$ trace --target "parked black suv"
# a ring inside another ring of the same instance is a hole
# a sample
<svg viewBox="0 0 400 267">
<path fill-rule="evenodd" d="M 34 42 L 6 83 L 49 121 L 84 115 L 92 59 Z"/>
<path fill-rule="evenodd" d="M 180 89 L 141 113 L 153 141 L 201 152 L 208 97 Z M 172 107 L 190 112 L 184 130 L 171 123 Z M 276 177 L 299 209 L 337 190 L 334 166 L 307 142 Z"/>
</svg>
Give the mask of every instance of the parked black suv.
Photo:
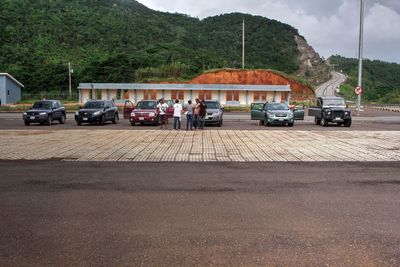
<svg viewBox="0 0 400 267">
<path fill-rule="evenodd" d="M 42 124 L 51 125 L 53 121 L 58 120 L 62 124 L 64 124 L 66 120 L 66 110 L 59 100 L 44 100 L 33 103 L 34 104 L 30 109 L 23 113 L 23 119 L 26 126 L 28 126 L 32 123 L 38 123 Z"/>
<path fill-rule="evenodd" d="M 106 121 L 111 121 L 115 124 L 118 123 L 119 118 L 118 111 L 117 107 L 113 101 L 105 100 L 88 100 L 80 110 L 75 113 L 75 120 L 78 126 L 84 123 L 97 123 L 103 126 Z"/>
</svg>

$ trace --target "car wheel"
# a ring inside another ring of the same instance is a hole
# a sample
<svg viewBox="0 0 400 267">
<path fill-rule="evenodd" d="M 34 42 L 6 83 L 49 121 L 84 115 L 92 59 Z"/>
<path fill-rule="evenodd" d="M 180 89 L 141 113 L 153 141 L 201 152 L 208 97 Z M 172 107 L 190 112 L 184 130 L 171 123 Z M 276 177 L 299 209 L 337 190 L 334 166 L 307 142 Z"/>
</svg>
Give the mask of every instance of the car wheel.
<svg viewBox="0 0 400 267">
<path fill-rule="evenodd" d="M 66 118 L 64 114 L 63 114 L 60 119 L 60 121 L 59 119 L 60 124 L 65 124 Z"/>
<path fill-rule="evenodd" d="M 338 126 L 342 126 L 343 124 L 343 122 L 338 122 L 337 124 Z"/>
<path fill-rule="evenodd" d="M 114 115 L 114 119 L 112 120 L 113 124 L 117 124 L 119 120 L 119 117 L 117 113 Z"/>
<path fill-rule="evenodd" d="M 81 126 L 81 122 L 79 121 L 75 122 L 77 123 L 77 126 Z"/>
<path fill-rule="evenodd" d="M 320 125 L 321 123 L 321 119 L 317 118 L 315 118 L 315 123 L 316 125 Z"/>
<path fill-rule="evenodd" d="M 328 126 L 328 122 L 323 118 L 321 120 L 321 124 L 320 122 L 321 126 L 325 127 Z"/>
<path fill-rule="evenodd" d="M 105 115 L 102 115 L 99 122 L 100 125 L 104 125 L 106 120 Z"/>
<path fill-rule="evenodd" d="M 51 126 L 52 122 L 52 115 L 48 115 L 46 123 L 46 125 Z"/>
<path fill-rule="evenodd" d="M 293 127 L 294 126 L 294 122 L 290 123 L 288 123 L 289 128 L 290 127 Z"/>
<path fill-rule="evenodd" d="M 268 118 L 265 118 L 264 121 L 264 126 L 266 127 L 270 126 L 269 121 L 268 123 Z"/>
<path fill-rule="evenodd" d="M 130 124 L 131 126 L 135 126 L 136 125 L 135 122 L 131 122 Z"/>
<path fill-rule="evenodd" d="M 31 123 L 26 121 L 24 122 L 25 126 L 29 126 L 30 124 Z"/>
<path fill-rule="evenodd" d="M 352 123 L 352 119 L 347 119 L 349 120 L 345 120 L 344 125 L 346 127 L 351 127 Z"/>
</svg>

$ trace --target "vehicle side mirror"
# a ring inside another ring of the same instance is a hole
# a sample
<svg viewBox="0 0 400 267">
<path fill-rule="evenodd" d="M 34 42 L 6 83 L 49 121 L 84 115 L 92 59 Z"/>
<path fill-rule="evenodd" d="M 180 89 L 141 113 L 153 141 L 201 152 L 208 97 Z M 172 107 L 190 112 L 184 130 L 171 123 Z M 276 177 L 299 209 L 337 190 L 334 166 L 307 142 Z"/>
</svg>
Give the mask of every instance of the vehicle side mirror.
<svg viewBox="0 0 400 267">
<path fill-rule="evenodd" d="M 294 108 L 293 111 L 294 112 L 298 111 L 298 108 Z"/>
</svg>

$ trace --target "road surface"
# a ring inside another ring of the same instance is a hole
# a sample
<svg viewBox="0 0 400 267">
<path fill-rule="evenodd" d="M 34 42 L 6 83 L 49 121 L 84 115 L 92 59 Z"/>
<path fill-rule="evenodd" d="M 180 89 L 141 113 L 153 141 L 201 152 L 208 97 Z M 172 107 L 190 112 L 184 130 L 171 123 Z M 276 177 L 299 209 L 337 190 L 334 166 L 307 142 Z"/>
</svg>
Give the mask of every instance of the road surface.
<svg viewBox="0 0 400 267">
<path fill-rule="evenodd" d="M 0 266 L 233 266 L 400 266 L 400 194 L 399 163 L 206 163 L 87 163 L 44 161 L 0 161 Z"/>
<path fill-rule="evenodd" d="M 340 86 L 340 85 L 346 81 L 347 77 L 343 74 L 339 72 L 332 72 L 332 79 L 323 84 L 316 88 L 315 92 L 317 97 L 324 97 L 335 96 L 336 91 Z"/>
</svg>

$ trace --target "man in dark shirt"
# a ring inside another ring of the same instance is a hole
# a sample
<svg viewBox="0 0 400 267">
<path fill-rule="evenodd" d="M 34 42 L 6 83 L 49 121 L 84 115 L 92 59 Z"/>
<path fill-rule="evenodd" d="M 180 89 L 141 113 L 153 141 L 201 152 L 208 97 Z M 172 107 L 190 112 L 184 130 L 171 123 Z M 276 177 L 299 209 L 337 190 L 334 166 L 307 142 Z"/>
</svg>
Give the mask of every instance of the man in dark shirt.
<svg viewBox="0 0 400 267">
<path fill-rule="evenodd" d="M 206 110 L 206 105 L 204 101 L 204 99 L 203 99 L 200 104 L 200 110 L 199 114 L 200 120 L 200 125 L 199 129 L 204 129 L 205 124 Z"/>
</svg>

